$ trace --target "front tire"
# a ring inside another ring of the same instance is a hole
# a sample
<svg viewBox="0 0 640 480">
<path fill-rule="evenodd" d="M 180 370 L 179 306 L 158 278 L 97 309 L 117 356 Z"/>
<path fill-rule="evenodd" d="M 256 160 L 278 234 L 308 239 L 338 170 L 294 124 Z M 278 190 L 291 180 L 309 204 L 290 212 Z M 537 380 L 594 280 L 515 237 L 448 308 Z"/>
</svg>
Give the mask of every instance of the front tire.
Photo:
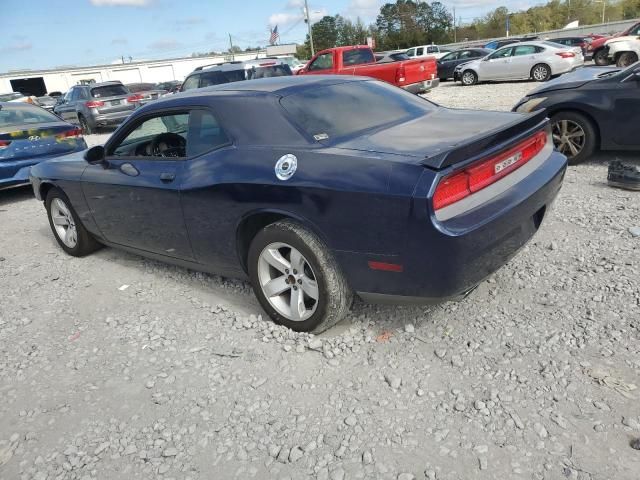
<svg viewBox="0 0 640 480">
<path fill-rule="evenodd" d="M 45 206 L 51 229 L 59 245 L 67 254 L 77 257 L 82 257 L 100 248 L 100 244 L 95 240 L 82 224 L 71 204 L 67 196 L 60 189 L 54 188 L 48 192 L 45 202 Z"/>
<path fill-rule="evenodd" d="M 478 76 L 477 75 L 474 71 L 471 70 L 467 70 L 462 73 L 461 81 L 464 86 L 471 86 L 477 84 L 478 80 Z"/>
<path fill-rule="evenodd" d="M 322 332 L 340 321 L 348 312 L 353 299 L 353 295 L 338 265 L 330 251 L 318 236 L 297 222 L 285 220 L 267 226 L 256 235 L 251 244 L 248 254 L 248 266 L 250 279 L 256 296 L 264 310 L 274 321 L 295 331 L 306 332 Z"/>
<path fill-rule="evenodd" d="M 531 72 L 531 76 L 535 81 L 542 82 L 546 82 L 551 78 L 552 74 L 551 68 L 545 64 L 537 64 L 532 68 Z"/>
<path fill-rule="evenodd" d="M 575 165 L 582 162 L 592 155 L 596 147 L 597 137 L 595 127 L 589 118 L 577 112 L 561 112 L 554 114 L 551 118 L 552 131 L 554 146 L 567 157 L 570 165 Z"/>
<path fill-rule="evenodd" d="M 634 52 L 624 52 L 617 58 L 616 66 L 620 68 L 625 68 L 637 62 L 638 60 L 638 55 Z"/>
<path fill-rule="evenodd" d="M 600 49 L 593 55 L 593 59 L 594 63 L 598 66 L 605 66 L 609 65 L 610 61 L 609 62 L 608 54 L 606 49 Z"/>
</svg>

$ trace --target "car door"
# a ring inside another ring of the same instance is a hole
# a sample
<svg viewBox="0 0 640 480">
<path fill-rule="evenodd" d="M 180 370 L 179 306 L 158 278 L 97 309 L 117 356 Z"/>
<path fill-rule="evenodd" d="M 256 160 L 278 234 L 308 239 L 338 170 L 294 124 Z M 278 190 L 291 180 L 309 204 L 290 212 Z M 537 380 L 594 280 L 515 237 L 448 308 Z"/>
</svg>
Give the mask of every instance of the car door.
<svg viewBox="0 0 640 480">
<path fill-rule="evenodd" d="M 509 70 L 512 58 L 513 47 L 510 46 L 499 49 L 479 63 L 478 72 L 480 81 L 493 80 L 504 80 L 509 79 Z"/>
<path fill-rule="evenodd" d="M 438 62 L 438 72 L 439 78 L 444 79 L 449 78 L 453 76 L 453 71 L 455 67 L 459 63 L 457 61 L 461 52 L 451 52 L 441 58 Z"/>
<path fill-rule="evenodd" d="M 70 112 L 75 112 L 75 106 L 70 102 L 77 90 L 77 87 L 72 87 L 64 96 L 60 104 L 56 106 L 54 110 L 56 114 L 65 120 L 69 121 L 71 116 Z"/>
<path fill-rule="evenodd" d="M 180 196 L 181 173 L 189 150 L 187 131 L 190 113 L 188 109 L 153 112 L 129 122 L 105 147 L 105 163 L 101 165 L 89 165 L 83 173 L 82 186 L 89 208 L 98 227 L 106 240 L 113 243 L 184 260 L 192 260 L 193 256 L 184 221 Z"/>
<path fill-rule="evenodd" d="M 518 45 L 513 48 L 512 60 L 510 67 L 510 77 L 518 79 L 523 78 L 528 79 L 531 75 L 531 70 L 535 64 L 539 62 L 539 57 L 538 48 L 533 45 Z"/>
<path fill-rule="evenodd" d="M 629 76 L 625 76 L 618 85 L 607 92 L 614 103 L 610 113 L 612 117 L 610 123 L 613 133 L 613 138 L 616 144 L 626 147 L 640 147 L 640 135 L 638 135 L 638 125 L 640 125 L 640 77 L 635 75 L 640 75 L 640 67 L 636 67 L 635 70 L 630 71 Z"/>
</svg>

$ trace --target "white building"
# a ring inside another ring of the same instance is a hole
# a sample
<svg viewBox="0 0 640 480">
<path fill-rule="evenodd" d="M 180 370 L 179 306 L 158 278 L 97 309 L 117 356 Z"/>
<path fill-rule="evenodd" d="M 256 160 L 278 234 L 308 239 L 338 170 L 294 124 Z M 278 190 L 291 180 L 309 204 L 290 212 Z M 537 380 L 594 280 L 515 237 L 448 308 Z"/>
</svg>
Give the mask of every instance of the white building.
<svg viewBox="0 0 640 480">
<path fill-rule="evenodd" d="M 98 82 L 118 80 L 125 84 L 130 83 L 145 82 L 154 83 L 175 80 L 181 81 L 198 66 L 217 64 L 231 60 L 230 56 L 217 56 L 189 57 L 164 60 L 144 61 L 120 64 L 101 65 L 88 67 L 74 67 L 45 70 L 29 70 L 0 73 L 0 93 L 6 93 L 15 91 L 38 96 L 54 91 L 65 92 L 72 86 L 77 84 L 82 80 L 91 80 Z M 257 52 L 234 54 L 234 60 L 246 60 L 266 57 L 266 50 Z"/>
</svg>

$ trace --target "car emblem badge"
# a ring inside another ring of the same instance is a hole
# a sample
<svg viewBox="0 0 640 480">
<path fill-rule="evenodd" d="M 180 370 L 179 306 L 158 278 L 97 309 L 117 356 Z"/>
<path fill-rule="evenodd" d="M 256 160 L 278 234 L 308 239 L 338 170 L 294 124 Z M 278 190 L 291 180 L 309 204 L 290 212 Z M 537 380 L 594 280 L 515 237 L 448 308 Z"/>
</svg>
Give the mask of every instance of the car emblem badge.
<svg viewBox="0 0 640 480">
<path fill-rule="evenodd" d="M 295 155 L 291 154 L 287 154 L 279 158 L 275 166 L 275 171 L 276 177 L 280 180 L 286 181 L 293 176 L 296 171 L 297 167 L 297 159 Z"/>
</svg>

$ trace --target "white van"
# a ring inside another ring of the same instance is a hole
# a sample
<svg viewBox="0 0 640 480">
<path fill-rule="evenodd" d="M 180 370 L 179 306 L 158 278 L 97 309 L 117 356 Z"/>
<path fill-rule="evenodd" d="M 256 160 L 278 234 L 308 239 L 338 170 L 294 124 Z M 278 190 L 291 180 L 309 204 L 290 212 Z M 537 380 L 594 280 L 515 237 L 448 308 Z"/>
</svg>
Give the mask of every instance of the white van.
<svg viewBox="0 0 640 480">
<path fill-rule="evenodd" d="M 407 55 L 412 58 L 417 58 L 431 56 L 435 57 L 436 59 L 440 59 L 452 50 L 440 48 L 438 45 L 431 44 L 433 45 L 425 45 L 413 47 L 409 48 L 406 52 Z"/>
</svg>

